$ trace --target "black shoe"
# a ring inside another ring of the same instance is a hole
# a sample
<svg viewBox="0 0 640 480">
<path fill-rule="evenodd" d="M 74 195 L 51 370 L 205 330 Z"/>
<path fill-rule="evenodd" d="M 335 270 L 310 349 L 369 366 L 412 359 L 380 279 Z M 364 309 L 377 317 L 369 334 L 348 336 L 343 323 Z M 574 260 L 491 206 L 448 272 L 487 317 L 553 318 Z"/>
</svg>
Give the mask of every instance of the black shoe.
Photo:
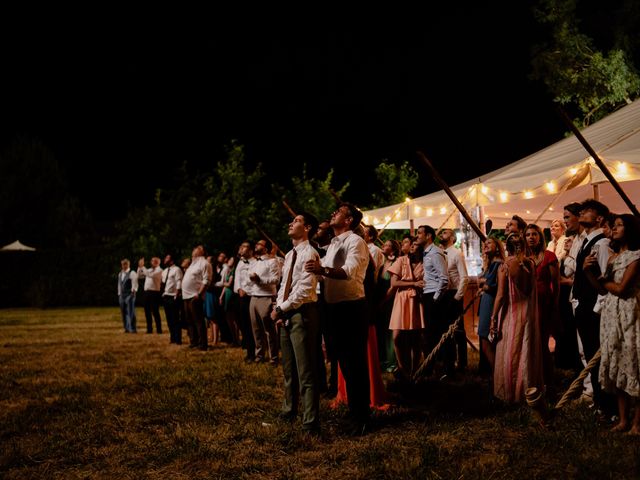
<svg viewBox="0 0 640 480">
<path fill-rule="evenodd" d="M 279 421 L 290 423 L 294 422 L 295 421 L 297 417 L 297 413 L 291 412 L 280 412 L 277 417 Z"/>
</svg>

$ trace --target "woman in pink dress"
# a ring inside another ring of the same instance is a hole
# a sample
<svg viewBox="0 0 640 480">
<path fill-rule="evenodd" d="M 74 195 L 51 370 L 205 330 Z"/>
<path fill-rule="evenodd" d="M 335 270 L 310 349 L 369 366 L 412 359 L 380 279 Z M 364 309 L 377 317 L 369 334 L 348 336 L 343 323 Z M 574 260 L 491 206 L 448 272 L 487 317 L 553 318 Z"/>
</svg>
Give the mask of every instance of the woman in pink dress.
<svg viewBox="0 0 640 480">
<path fill-rule="evenodd" d="M 508 256 L 498 273 L 498 289 L 491 319 L 490 341 L 497 341 L 496 348 L 494 374 L 494 395 L 507 403 L 519 403 L 525 399 L 525 389 L 532 387 L 542 389 L 543 385 L 541 338 L 537 304 L 537 291 L 534 262 L 525 255 L 525 239 L 518 233 L 512 233 L 507 237 L 506 244 Z"/>
<path fill-rule="evenodd" d="M 538 302 L 538 315 L 540 323 L 543 358 L 543 368 L 545 384 L 551 387 L 553 376 L 553 363 L 549 346 L 549 340 L 552 335 L 556 335 L 559 318 L 559 263 L 555 253 L 546 249 L 544 236 L 540 226 L 530 223 L 525 230 L 525 236 L 529 258 L 534 262 L 536 274 Z"/>
<path fill-rule="evenodd" d="M 409 255 L 401 256 L 388 270 L 391 275 L 391 287 L 397 289 L 390 320 L 389 328 L 393 333 L 393 338 L 397 361 L 399 376 L 406 379 L 410 378 L 419 365 L 421 352 L 420 345 L 420 331 L 426 327 L 419 294 L 424 286 L 422 254 L 422 247 L 415 242 L 412 242 Z"/>
</svg>

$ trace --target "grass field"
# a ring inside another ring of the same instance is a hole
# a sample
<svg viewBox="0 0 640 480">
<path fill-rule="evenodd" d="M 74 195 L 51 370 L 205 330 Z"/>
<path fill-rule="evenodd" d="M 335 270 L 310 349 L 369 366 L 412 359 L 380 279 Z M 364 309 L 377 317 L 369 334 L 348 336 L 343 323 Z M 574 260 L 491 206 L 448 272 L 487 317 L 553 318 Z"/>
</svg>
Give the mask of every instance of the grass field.
<svg viewBox="0 0 640 480">
<path fill-rule="evenodd" d="M 546 429 L 541 429 L 526 407 L 510 408 L 491 405 L 486 389 L 471 376 L 451 384 L 428 382 L 417 392 L 398 400 L 398 405 L 376 414 L 372 433 L 355 439 L 341 433 L 342 411 L 332 410 L 324 399 L 321 406 L 323 433 L 319 439 L 302 434 L 299 427 L 274 421 L 281 403 L 281 371 L 267 365 L 244 365 L 240 349 L 221 347 L 203 353 L 168 344 L 168 335 L 123 335 L 118 308 L 100 309 L 0 310 L 0 479 L 91 478 L 158 478 L 299 479 L 506 478 L 640 478 L 640 439 L 607 432 L 607 427 L 599 425 L 585 403 L 573 403 Z"/>
</svg>

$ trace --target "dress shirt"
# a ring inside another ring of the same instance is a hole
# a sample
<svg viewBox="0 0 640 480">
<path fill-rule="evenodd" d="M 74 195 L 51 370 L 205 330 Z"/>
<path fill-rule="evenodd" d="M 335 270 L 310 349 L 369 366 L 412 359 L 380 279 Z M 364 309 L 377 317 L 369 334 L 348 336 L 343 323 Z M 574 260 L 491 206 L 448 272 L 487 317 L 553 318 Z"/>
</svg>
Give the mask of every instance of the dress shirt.
<svg viewBox="0 0 640 480">
<path fill-rule="evenodd" d="M 374 266 L 376 274 L 384 263 L 385 258 L 384 254 L 381 249 L 372 242 L 367 244 L 369 252 L 374 262 Z"/>
<path fill-rule="evenodd" d="M 582 247 L 583 242 L 586 237 L 584 229 L 582 232 L 574 236 L 573 244 L 568 254 L 565 258 L 564 267 L 564 276 L 570 278 L 574 276 L 576 268 L 576 259 Z"/>
<path fill-rule="evenodd" d="M 132 293 L 136 293 L 138 286 L 138 278 L 137 273 L 133 271 L 130 268 L 125 271 L 120 271 L 118 279 L 119 279 L 117 288 L 118 296 L 122 296 L 122 284 L 126 279 L 127 276 L 130 276 L 132 284 L 131 289 Z"/>
<path fill-rule="evenodd" d="M 257 297 L 276 296 L 277 292 L 277 285 L 280 279 L 280 274 L 281 272 L 280 265 L 277 259 L 268 255 L 264 255 L 257 258 L 249 267 L 249 278 L 253 272 L 259 276 L 259 282 L 254 282 L 249 280 L 252 285 L 252 290 L 251 295 Z"/>
<path fill-rule="evenodd" d="M 181 290 L 183 274 L 181 268 L 175 265 L 172 265 L 163 271 L 162 280 L 165 285 L 164 289 L 163 296 L 170 296 L 174 298 L 176 297 L 179 290 Z"/>
<path fill-rule="evenodd" d="M 448 269 L 448 275 L 449 283 L 448 288 L 451 290 L 456 290 L 455 299 L 459 300 L 463 299 L 466 291 L 469 280 L 465 260 L 461 251 L 453 245 L 444 250 L 446 254 Z"/>
<path fill-rule="evenodd" d="M 234 293 L 238 293 L 238 290 L 241 289 L 245 291 L 248 295 L 252 295 L 253 286 L 253 282 L 250 281 L 249 276 L 249 271 L 251 263 L 257 261 L 253 258 L 248 259 L 240 258 L 237 263 L 237 264 L 234 276 L 234 282 L 233 289 Z"/>
<path fill-rule="evenodd" d="M 366 242 L 359 236 L 350 230 L 333 238 L 326 254 L 321 261 L 322 266 L 333 268 L 342 268 L 347 275 L 347 279 L 336 279 L 324 277 L 324 295 L 327 303 L 334 303 L 361 299 L 365 297 L 364 286 L 364 280 L 369 260 L 369 252 Z"/>
<path fill-rule="evenodd" d="M 423 257 L 424 277 L 425 285 L 423 293 L 434 293 L 434 300 L 437 300 L 448 288 L 448 267 L 444 252 L 438 247 L 432 243 L 424 250 Z"/>
<path fill-rule="evenodd" d="M 160 266 L 153 268 L 138 267 L 138 276 L 145 278 L 144 287 L 144 291 L 160 291 L 161 287 L 163 269 Z"/>
<path fill-rule="evenodd" d="M 212 267 L 203 255 L 194 259 L 184 275 L 182 282 L 182 297 L 186 300 L 196 297 L 204 285 L 206 287 L 210 283 L 212 276 Z"/>
<path fill-rule="evenodd" d="M 312 260 L 319 260 L 319 255 L 315 249 L 310 245 L 308 241 L 303 241 L 286 254 L 282 277 L 284 280 L 281 284 L 278 294 L 277 300 L 277 304 L 284 312 L 298 308 L 303 304 L 317 301 L 316 284 L 317 286 L 317 278 L 315 274 L 305 271 L 304 266 L 307 261 Z M 291 287 L 288 299 L 284 300 L 285 287 L 291 266 L 294 249 L 297 253 L 296 263 L 293 268 Z"/>
</svg>

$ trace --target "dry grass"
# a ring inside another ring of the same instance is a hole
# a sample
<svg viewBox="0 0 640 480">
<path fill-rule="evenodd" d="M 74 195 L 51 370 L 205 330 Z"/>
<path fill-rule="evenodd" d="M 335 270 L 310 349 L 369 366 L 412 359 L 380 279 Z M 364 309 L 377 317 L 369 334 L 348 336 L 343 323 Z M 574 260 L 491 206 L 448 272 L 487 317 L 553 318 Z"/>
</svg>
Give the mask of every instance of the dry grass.
<svg viewBox="0 0 640 480">
<path fill-rule="evenodd" d="M 0 478 L 187 478 L 272 478 L 276 479 L 347 478 L 375 479 L 390 478 L 638 478 L 640 474 L 640 440 L 609 432 L 597 423 L 584 404 L 571 405 L 546 431 L 537 426 L 526 408 L 504 408 L 491 405 L 485 388 L 469 379 L 453 384 L 427 383 L 391 410 L 376 415 L 374 432 L 362 438 L 351 438 L 340 433 L 341 414 L 322 402 L 323 434 L 319 439 L 306 437 L 297 427 L 274 422 L 281 400 L 281 372 L 265 365 L 244 365 L 239 349 L 219 348 L 204 354 L 168 344 L 168 335 L 126 335 L 121 332 L 118 309 L 0 310 Z"/>
</svg>

